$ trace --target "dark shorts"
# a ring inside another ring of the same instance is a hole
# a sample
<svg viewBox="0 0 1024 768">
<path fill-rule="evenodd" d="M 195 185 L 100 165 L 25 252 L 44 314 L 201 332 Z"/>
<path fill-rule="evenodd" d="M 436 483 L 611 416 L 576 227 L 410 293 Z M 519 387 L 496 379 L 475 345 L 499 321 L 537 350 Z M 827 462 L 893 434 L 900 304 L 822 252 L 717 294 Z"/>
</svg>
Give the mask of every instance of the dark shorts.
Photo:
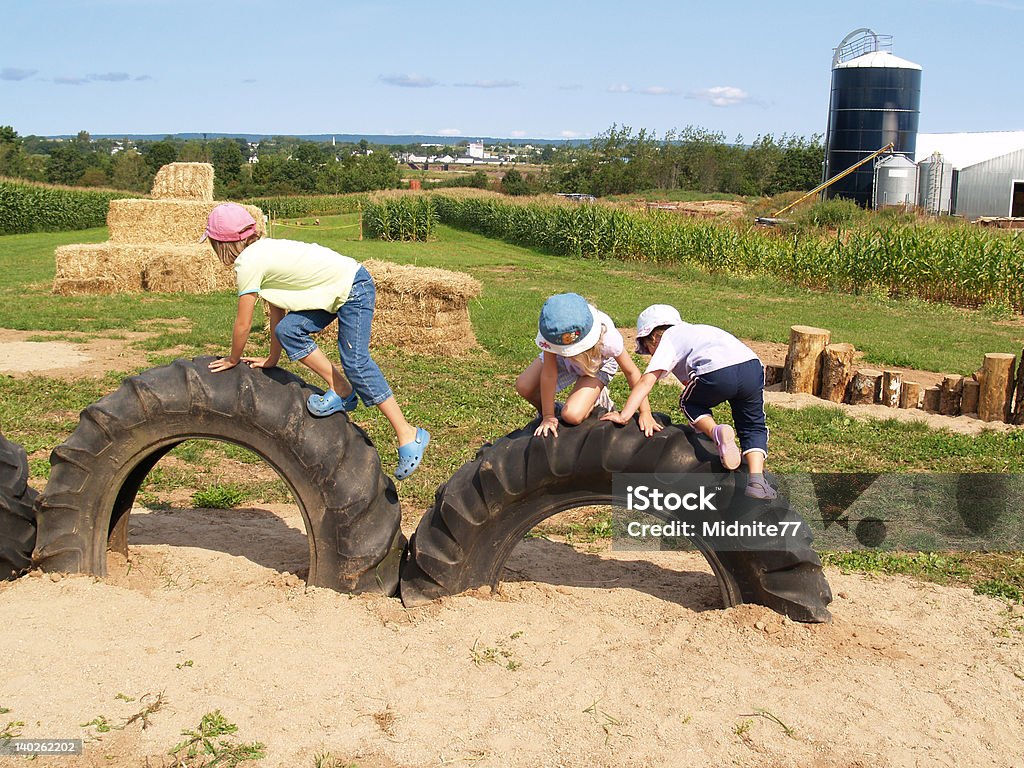
<svg viewBox="0 0 1024 768">
<path fill-rule="evenodd" d="M 725 402 L 729 403 L 743 453 L 756 450 L 767 455 L 768 431 L 765 420 L 763 393 L 764 381 L 764 369 L 759 359 L 753 359 L 694 377 L 685 386 L 679 401 L 680 407 L 691 423 L 711 414 L 713 408 Z"/>
</svg>

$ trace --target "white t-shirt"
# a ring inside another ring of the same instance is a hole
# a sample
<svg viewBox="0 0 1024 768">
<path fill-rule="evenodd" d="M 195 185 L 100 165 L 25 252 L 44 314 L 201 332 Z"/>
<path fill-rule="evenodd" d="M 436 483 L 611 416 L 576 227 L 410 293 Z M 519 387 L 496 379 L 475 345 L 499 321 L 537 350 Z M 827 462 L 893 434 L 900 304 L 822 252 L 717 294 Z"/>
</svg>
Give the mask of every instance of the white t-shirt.
<svg viewBox="0 0 1024 768">
<path fill-rule="evenodd" d="M 661 371 L 661 378 L 670 370 L 683 383 L 694 377 L 754 359 L 759 359 L 753 351 L 730 333 L 713 326 L 682 323 L 666 329 L 656 350 L 650 360 L 645 372 Z"/>
<path fill-rule="evenodd" d="M 624 352 L 624 339 L 609 316 L 591 305 L 596 324 L 604 326 L 604 334 L 601 342 L 601 354 L 602 362 L 600 369 L 614 375 L 618 369 L 618 365 L 615 359 Z M 578 376 L 586 375 L 585 372 L 573 359 L 563 357 L 565 368 Z"/>
<path fill-rule="evenodd" d="M 320 245 L 288 240 L 264 238 L 246 247 L 234 262 L 239 294 L 257 293 L 270 304 L 288 311 L 319 309 L 334 312 L 348 299 L 356 272 L 361 267 L 357 261 Z"/>
</svg>

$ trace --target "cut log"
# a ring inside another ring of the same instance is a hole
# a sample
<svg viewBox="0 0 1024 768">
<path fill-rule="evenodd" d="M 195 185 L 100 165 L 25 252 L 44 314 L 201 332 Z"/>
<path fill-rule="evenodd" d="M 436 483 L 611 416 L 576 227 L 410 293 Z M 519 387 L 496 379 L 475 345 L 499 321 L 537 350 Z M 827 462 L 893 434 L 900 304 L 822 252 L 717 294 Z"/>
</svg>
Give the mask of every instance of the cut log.
<svg viewBox="0 0 1024 768">
<path fill-rule="evenodd" d="M 1011 414 L 1011 406 L 1015 382 L 1015 356 L 1007 353 L 989 353 L 985 355 L 980 384 L 978 411 L 979 418 L 984 421 L 1009 421 Z"/>
<path fill-rule="evenodd" d="M 895 408 L 899 407 L 900 398 L 903 382 L 902 373 L 897 371 L 885 371 L 883 375 L 880 401 L 884 405 L 891 408 Z"/>
<path fill-rule="evenodd" d="M 963 391 L 960 410 L 962 414 L 977 414 L 980 390 L 980 385 L 979 381 L 973 378 L 964 379 L 963 386 Z"/>
<path fill-rule="evenodd" d="M 941 390 L 939 386 L 933 386 L 925 389 L 923 396 L 923 408 L 926 412 L 937 413 L 939 412 L 941 396 Z"/>
<path fill-rule="evenodd" d="M 854 357 L 856 350 L 852 344 L 845 343 L 827 344 L 822 355 L 821 385 L 820 396 L 827 400 L 839 403 L 844 401 L 849 383 L 854 373 Z"/>
<path fill-rule="evenodd" d="M 902 387 L 900 395 L 899 407 L 903 409 L 915 409 L 920 408 L 924 390 L 923 385 L 918 382 L 910 381 L 904 381 Z"/>
<path fill-rule="evenodd" d="M 1016 425 L 1024 425 L 1024 349 L 1022 349 L 1017 373 L 1015 402 L 1012 420 L 1012 423 Z"/>
<path fill-rule="evenodd" d="M 960 408 L 964 377 L 959 375 L 947 375 L 943 379 L 940 385 L 940 394 L 939 413 L 943 415 L 954 416 L 960 414 Z"/>
<path fill-rule="evenodd" d="M 785 366 L 783 390 L 790 393 L 800 393 L 819 394 L 821 385 L 822 354 L 830 339 L 832 333 L 828 330 L 804 326 L 792 326 L 788 353 Z"/>
<path fill-rule="evenodd" d="M 849 396 L 848 403 L 853 404 L 875 404 L 878 390 L 881 384 L 883 372 L 873 369 L 858 369 L 852 378 L 849 387 Z"/>
<path fill-rule="evenodd" d="M 773 364 L 765 364 L 764 369 L 765 387 L 782 383 L 783 379 L 784 366 Z"/>
</svg>

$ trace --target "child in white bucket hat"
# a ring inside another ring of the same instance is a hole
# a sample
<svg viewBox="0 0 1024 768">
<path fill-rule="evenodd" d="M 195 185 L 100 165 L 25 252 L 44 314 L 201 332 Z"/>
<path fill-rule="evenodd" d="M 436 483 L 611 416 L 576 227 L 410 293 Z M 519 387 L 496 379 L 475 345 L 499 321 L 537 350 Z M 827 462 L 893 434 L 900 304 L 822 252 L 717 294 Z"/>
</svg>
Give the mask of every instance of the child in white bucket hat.
<svg viewBox="0 0 1024 768">
<path fill-rule="evenodd" d="M 749 472 L 745 495 L 760 499 L 773 499 L 777 494 L 764 478 L 768 439 L 763 400 L 764 368 L 756 353 L 728 332 L 714 326 L 685 323 L 676 308 L 660 304 L 648 307 L 638 316 L 636 353 L 652 355 L 644 374 L 636 384 L 621 412 L 607 414 L 601 418 L 621 424 L 627 423 L 647 397 L 657 381 L 671 371 L 685 385 L 679 404 L 693 427 L 714 441 L 724 468 L 736 470 L 745 459 Z M 716 424 L 710 409 L 724 402 L 729 402 L 736 427 Z M 737 431 L 743 448 L 742 454 L 736 442 Z"/>
<path fill-rule="evenodd" d="M 556 414 L 555 394 L 569 387 L 573 387 L 560 411 L 560 420 L 571 425 L 579 424 L 588 417 L 596 405 L 612 410 L 613 406 L 606 386 L 620 367 L 632 388 L 641 378 L 640 371 L 624 348 L 624 341 L 610 317 L 573 292 L 550 296 L 541 310 L 535 342 L 542 352 L 516 380 L 516 391 L 536 408 L 543 418 L 535 432 L 537 436 L 557 435 L 559 418 Z M 661 425 L 654 421 L 647 398 L 636 404 L 640 414 L 640 426 L 648 436 L 661 429 Z"/>
</svg>

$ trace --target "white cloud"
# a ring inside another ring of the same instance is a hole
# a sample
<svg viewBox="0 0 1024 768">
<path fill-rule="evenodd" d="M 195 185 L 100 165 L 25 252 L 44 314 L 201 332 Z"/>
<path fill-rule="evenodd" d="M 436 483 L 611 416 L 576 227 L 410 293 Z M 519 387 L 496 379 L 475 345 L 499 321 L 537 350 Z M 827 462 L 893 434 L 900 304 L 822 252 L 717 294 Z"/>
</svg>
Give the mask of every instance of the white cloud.
<svg viewBox="0 0 1024 768">
<path fill-rule="evenodd" d="M 628 93 L 632 92 L 632 88 L 626 84 L 619 83 L 609 86 L 608 92 L 615 93 Z"/>
<path fill-rule="evenodd" d="M 66 76 L 59 76 L 52 79 L 54 83 L 62 85 L 81 85 L 86 84 L 89 82 L 88 78 L 77 76 L 64 75 Z"/>
<path fill-rule="evenodd" d="M 93 81 L 116 82 L 123 82 L 131 79 L 131 77 L 128 73 L 120 72 L 107 72 L 109 73 L 95 74 L 89 74 L 88 79 Z"/>
<path fill-rule="evenodd" d="M 438 131 L 438 135 L 445 136 L 460 136 L 462 133 L 460 129 L 456 128 L 443 128 Z"/>
<path fill-rule="evenodd" d="M 438 82 L 432 78 L 416 74 L 404 74 L 402 75 L 379 76 L 379 80 L 386 84 L 399 87 L 420 88 L 427 88 L 437 86 Z"/>
<path fill-rule="evenodd" d="M 754 103 L 754 99 L 742 89 L 730 86 L 717 86 L 687 93 L 687 98 L 705 101 L 717 107 L 725 107 L 748 103 Z"/>
<path fill-rule="evenodd" d="M 652 95 L 656 96 L 667 95 L 673 95 L 677 92 L 672 89 L 661 86 L 650 86 L 638 91 L 644 95 Z"/>
<path fill-rule="evenodd" d="M 570 139 L 574 138 L 578 138 L 582 136 L 581 132 L 568 130 L 562 130 L 559 135 L 562 138 Z"/>
<path fill-rule="evenodd" d="M 31 69 L 24 69 L 13 67 L 5 67 L 0 70 L 0 79 L 11 81 L 19 81 L 27 79 L 36 74 L 37 70 Z"/>
<path fill-rule="evenodd" d="M 481 81 L 455 83 L 455 87 L 462 87 L 488 89 L 511 88 L 519 87 L 521 83 L 511 80 L 479 80 Z"/>
<path fill-rule="evenodd" d="M 523 138 L 527 135 L 526 131 L 520 130 L 514 130 L 509 134 L 513 138 Z"/>
</svg>

